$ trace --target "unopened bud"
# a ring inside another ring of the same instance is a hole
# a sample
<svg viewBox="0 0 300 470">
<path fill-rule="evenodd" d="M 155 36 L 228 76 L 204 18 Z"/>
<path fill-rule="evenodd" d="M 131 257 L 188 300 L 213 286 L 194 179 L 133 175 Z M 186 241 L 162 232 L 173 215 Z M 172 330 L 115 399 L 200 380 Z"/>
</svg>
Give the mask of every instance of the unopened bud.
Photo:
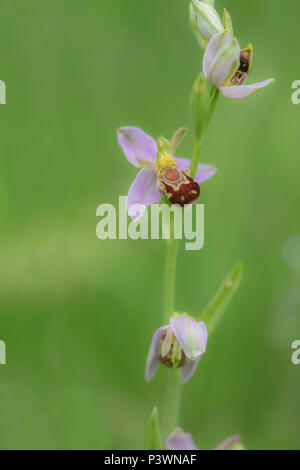
<svg viewBox="0 0 300 470">
<path fill-rule="evenodd" d="M 192 0 L 192 6 L 194 13 L 194 21 L 197 28 L 200 34 L 204 39 L 204 40 L 208 41 L 216 34 L 223 32 L 224 30 L 221 19 L 220 18 L 214 7 L 209 4 L 199 0 Z"/>
</svg>

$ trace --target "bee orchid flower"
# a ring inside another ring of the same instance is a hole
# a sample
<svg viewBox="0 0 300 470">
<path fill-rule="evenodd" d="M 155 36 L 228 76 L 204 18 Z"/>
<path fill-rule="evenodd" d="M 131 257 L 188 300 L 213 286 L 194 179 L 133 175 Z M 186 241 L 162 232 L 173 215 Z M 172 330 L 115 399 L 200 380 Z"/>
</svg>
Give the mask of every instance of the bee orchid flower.
<svg viewBox="0 0 300 470">
<path fill-rule="evenodd" d="M 234 99 L 240 99 L 251 95 L 258 90 L 267 86 L 275 80 L 271 79 L 248 85 L 243 84 L 251 70 L 253 57 L 253 48 L 251 44 L 245 49 L 241 49 L 237 40 L 228 30 L 222 33 L 216 34 L 209 42 L 203 58 L 203 72 L 205 77 L 210 84 L 218 88 L 222 94 L 226 97 Z"/>
<path fill-rule="evenodd" d="M 175 451 L 180 450 L 199 450 L 194 442 L 191 434 L 185 433 L 178 427 L 166 440 L 166 445 L 167 449 Z M 238 435 L 236 435 L 228 438 L 216 448 L 213 450 L 243 450 L 244 448 L 240 442 L 242 438 Z"/>
<path fill-rule="evenodd" d="M 182 158 L 174 157 L 174 152 L 184 136 L 186 131 L 185 129 L 180 129 L 174 135 L 170 142 L 163 138 L 160 138 L 157 143 L 153 138 L 137 127 L 122 127 L 117 130 L 118 141 L 127 159 L 131 164 L 140 169 L 129 190 L 127 200 L 127 209 L 129 214 L 134 220 L 138 220 L 142 216 L 146 206 L 159 202 L 165 194 L 170 203 L 182 205 L 194 202 L 199 198 L 200 194 L 199 184 L 207 180 L 215 174 L 216 168 L 210 165 L 199 164 L 194 180 L 189 175 L 190 160 Z M 140 204 L 138 212 L 136 209 L 136 204 Z"/>
<path fill-rule="evenodd" d="M 181 382 L 186 383 L 194 373 L 202 356 L 206 352 L 207 338 L 207 331 L 204 323 L 200 321 L 198 322 L 194 320 L 186 314 L 179 316 L 170 318 L 170 324 L 160 328 L 154 333 L 147 360 L 145 376 L 147 381 L 151 380 L 155 374 L 160 363 L 170 368 L 180 368 Z"/>
</svg>

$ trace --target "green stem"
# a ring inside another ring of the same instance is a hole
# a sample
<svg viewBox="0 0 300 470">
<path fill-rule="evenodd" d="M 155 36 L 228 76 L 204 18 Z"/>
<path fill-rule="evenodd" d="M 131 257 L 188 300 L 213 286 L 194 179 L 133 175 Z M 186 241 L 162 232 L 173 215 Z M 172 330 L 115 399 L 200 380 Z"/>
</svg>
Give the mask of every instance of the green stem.
<svg viewBox="0 0 300 470">
<path fill-rule="evenodd" d="M 192 157 L 190 169 L 190 173 L 192 178 L 194 178 L 196 173 L 197 169 L 203 144 L 207 129 L 213 115 L 213 114 L 219 94 L 219 89 L 215 88 L 214 88 L 211 93 L 211 103 L 210 112 L 207 120 L 204 126 L 203 127 L 202 132 L 197 136 Z"/>
<path fill-rule="evenodd" d="M 194 150 L 192 157 L 190 169 L 190 173 L 192 178 L 194 178 L 196 173 L 202 147 L 204 138 L 203 134 L 196 140 Z"/>
<path fill-rule="evenodd" d="M 171 220 L 170 240 L 168 242 L 167 249 L 164 284 L 164 325 L 168 325 L 171 317 L 174 312 L 175 284 L 175 279 L 176 265 L 179 241 L 174 239 L 174 219 Z M 164 412 L 163 437 L 166 438 L 178 425 L 180 405 L 181 389 L 179 370 L 171 370 L 167 377 L 166 392 L 166 400 Z M 211 112 L 203 129 L 201 135 L 197 136 L 195 147 L 191 163 L 191 177 L 195 176 L 205 134 L 213 113 L 219 92 L 219 90 L 213 89 L 211 97 Z"/>
<path fill-rule="evenodd" d="M 210 114 L 206 123 L 205 128 L 205 133 L 210 122 L 214 112 L 218 97 L 219 97 L 220 92 L 218 88 L 214 88 L 212 92 L 211 99 L 211 107 Z"/>
<path fill-rule="evenodd" d="M 175 286 L 175 281 L 176 265 L 179 242 L 179 240 L 174 239 L 174 220 L 172 217 L 171 224 L 171 228 L 170 239 L 167 243 L 167 251 L 165 271 L 164 300 L 164 324 L 167 325 L 170 323 L 170 318 L 174 312 Z M 171 370 L 167 376 L 166 391 L 166 401 L 164 411 L 164 416 L 163 435 L 165 439 L 178 425 L 178 422 L 181 390 L 179 378 L 179 370 Z"/>
<path fill-rule="evenodd" d="M 177 255 L 179 243 L 179 240 L 175 240 L 173 237 L 173 230 L 172 228 L 171 239 L 167 243 L 167 250 L 165 270 L 164 291 L 164 324 L 168 326 L 170 318 L 174 312 L 175 285 L 175 278 Z"/>
<path fill-rule="evenodd" d="M 180 370 L 170 370 L 167 378 L 166 389 L 166 398 L 164 414 L 163 431 L 163 435 L 164 439 L 170 435 L 179 425 L 179 419 L 180 407 L 181 395 L 182 387 L 180 381 Z"/>
</svg>

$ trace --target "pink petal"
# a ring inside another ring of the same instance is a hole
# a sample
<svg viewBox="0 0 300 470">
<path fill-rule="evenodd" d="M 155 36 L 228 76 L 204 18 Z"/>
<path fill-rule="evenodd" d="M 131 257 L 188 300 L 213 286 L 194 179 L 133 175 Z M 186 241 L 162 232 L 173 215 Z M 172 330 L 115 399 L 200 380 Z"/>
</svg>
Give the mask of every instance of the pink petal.
<svg viewBox="0 0 300 470">
<path fill-rule="evenodd" d="M 195 445 L 192 437 L 191 434 L 184 433 L 180 428 L 177 428 L 166 440 L 166 446 L 168 450 L 199 450 Z"/>
<path fill-rule="evenodd" d="M 143 159 L 154 161 L 156 160 L 157 148 L 157 143 L 153 138 L 137 127 L 122 127 L 117 130 L 118 141 L 127 159 L 136 167 L 140 167 L 139 163 L 136 161 L 135 157 L 139 157 Z"/>
<path fill-rule="evenodd" d="M 159 202 L 163 196 L 161 192 L 157 189 L 156 185 L 157 179 L 155 172 L 146 168 L 142 168 L 138 173 L 129 190 L 127 198 L 127 209 L 129 214 L 134 220 L 138 220 L 143 214 L 147 205 Z M 141 206 L 134 206 L 138 204 Z"/>
<path fill-rule="evenodd" d="M 260 89 L 264 88 L 265 87 L 274 82 L 274 79 L 270 79 L 264 81 L 248 85 L 239 85 L 241 86 L 236 85 L 229 87 L 220 87 L 220 90 L 223 95 L 228 98 L 235 99 L 241 99 L 247 97 L 251 95 Z"/>
<path fill-rule="evenodd" d="M 156 372 L 159 365 L 158 357 L 157 357 L 159 346 L 159 341 L 164 332 L 168 330 L 169 326 L 164 326 L 155 331 L 155 332 L 153 336 L 147 359 L 145 374 L 145 378 L 147 382 L 151 381 L 151 380 Z"/>
<path fill-rule="evenodd" d="M 195 176 L 195 181 L 199 183 L 199 184 L 209 179 L 217 172 L 217 168 L 211 165 L 198 164 L 197 170 Z"/>
<path fill-rule="evenodd" d="M 180 370 L 180 376 L 182 385 L 183 384 L 187 382 L 194 374 L 196 370 L 198 365 L 201 358 L 201 356 L 194 360 L 188 360 Z"/>
<path fill-rule="evenodd" d="M 226 80 L 235 63 L 239 63 L 240 49 L 238 42 L 227 30 L 225 32 L 216 34 L 209 42 L 203 58 L 203 73 L 208 82 L 214 86 L 218 87 L 222 85 Z"/>
<path fill-rule="evenodd" d="M 213 176 L 217 171 L 217 170 L 214 166 L 210 165 L 202 164 L 198 164 L 198 165 L 195 177 L 195 181 L 199 183 L 199 184 L 202 183 Z M 176 157 L 174 157 L 174 158 L 178 164 L 178 169 L 181 170 L 188 170 L 190 167 L 191 161 L 187 159 Z"/>
<path fill-rule="evenodd" d="M 190 317 L 185 315 L 176 318 L 172 317 L 170 319 L 170 325 L 174 333 L 184 352 L 188 359 L 195 360 L 204 354 L 206 350 L 207 338 L 207 331 L 205 326 L 203 322 L 197 322 Z"/>
<path fill-rule="evenodd" d="M 205 51 L 205 53 L 203 59 L 203 73 L 207 81 L 209 75 L 210 69 L 211 64 L 214 59 L 220 40 L 222 33 L 213 36 L 210 40 Z"/>
<path fill-rule="evenodd" d="M 230 450 L 236 443 L 241 441 L 243 436 L 237 435 L 233 436 L 228 438 L 218 446 L 215 450 Z"/>
</svg>

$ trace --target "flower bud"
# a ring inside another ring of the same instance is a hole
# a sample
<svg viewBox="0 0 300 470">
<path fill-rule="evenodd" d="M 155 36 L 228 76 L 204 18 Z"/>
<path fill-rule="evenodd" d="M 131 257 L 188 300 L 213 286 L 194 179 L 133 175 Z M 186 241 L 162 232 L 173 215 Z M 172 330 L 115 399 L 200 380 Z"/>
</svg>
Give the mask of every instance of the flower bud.
<svg viewBox="0 0 300 470">
<path fill-rule="evenodd" d="M 216 34 L 209 42 L 206 48 L 203 59 L 203 74 L 209 84 L 219 89 L 224 96 L 233 99 L 240 99 L 249 96 L 272 83 L 274 79 L 266 80 L 248 85 L 243 85 L 251 69 L 253 56 L 253 48 L 250 43 L 246 49 L 241 50 L 238 42 L 236 38 L 232 36 L 232 30 L 228 16 L 226 23 L 227 30 L 222 33 Z"/>
<path fill-rule="evenodd" d="M 240 47 L 237 39 L 232 37 L 230 32 L 226 31 L 221 34 L 216 35 L 210 42 L 205 52 L 203 60 L 203 72 L 205 77 L 212 86 L 219 87 L 223 86 L 235 73 L 238 69 L 240 64 Z"/>
<path fill-rule="evenodd" d="M 201 136 L 206 123 L 209 117 L 211 109 L 211 97 L 209 87 L 204 77 L 203 73 L 201 73 L 195 82 L 193 86 L 191 95 L 190 100 L 190 106 L 195 134 L 198 140 Z"/>
<path fill-rule="evenodd" d="M 227 31 L 229 31 L 232 36 L 234 35 L 233 32 L 233 26 L 230 14 L 229 13 L 226 9 L 224 9 L 223 22 L 224 29 Z"/>
<path fill-rule="evenodd" d="M 194 13 L 194 17 L 192 20 L 192 9 L 190 15 L 191 22 L 193 21 L 204 40 L 209 41 L 214 35 L 224 31 L 224 27 L 218 14 L 214 8 L 209 4 L 199 0 L 192 0 L 192 8 Z"/>
</svg>

